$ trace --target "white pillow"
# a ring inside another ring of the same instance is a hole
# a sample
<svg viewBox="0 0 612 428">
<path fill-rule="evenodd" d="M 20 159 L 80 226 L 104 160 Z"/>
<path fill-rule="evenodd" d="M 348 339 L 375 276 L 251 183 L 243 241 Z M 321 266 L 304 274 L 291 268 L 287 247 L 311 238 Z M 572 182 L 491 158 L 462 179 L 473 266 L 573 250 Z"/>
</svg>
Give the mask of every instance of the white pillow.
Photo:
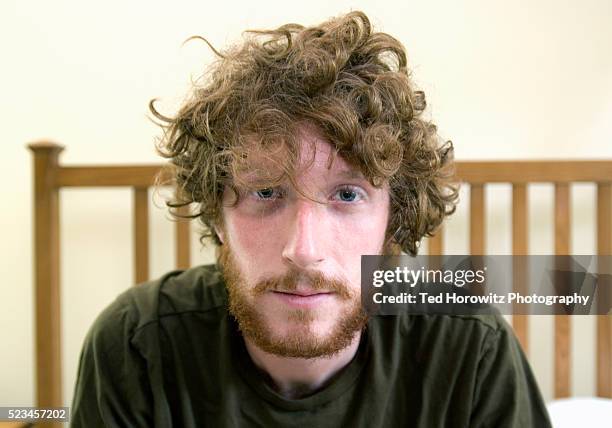
<svg viewBox="0 0 612 428">
<path fill-rule="evenodd" d="M 547 404 L 547 408 L 554 428 L 608 428 L 612 427 L 612 399 L 592 397 L 575 397 L 566 399 L 556 400 Z"/>
</svg>

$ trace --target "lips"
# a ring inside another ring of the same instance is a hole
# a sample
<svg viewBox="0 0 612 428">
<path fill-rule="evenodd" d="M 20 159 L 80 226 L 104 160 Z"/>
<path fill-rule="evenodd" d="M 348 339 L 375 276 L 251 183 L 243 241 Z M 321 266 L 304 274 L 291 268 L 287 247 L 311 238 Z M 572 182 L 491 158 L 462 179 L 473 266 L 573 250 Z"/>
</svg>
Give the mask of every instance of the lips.
<svg viewBox="0 0 612 428">
<path fill-rule="evenodd" d="M 317 295 L 332 294 L 332 292 L 326 291 L 276 291 L 276 290 L 273 292 L 277 293 L 296 296 L 303 297 L 308 297 Z"/>
<path fill-rule="evenodd" d="M 308 308 L 314 308 L 321 304 L 334 298 L 334 293 L 325 291 L 326 292 L 313 290 L 305 291 L 302 290 L 298 291 L 293 291 L 289 292 L 283 291 L 273 291 L 271 294 L 285 304 L 291 307 L 307 309 Z"/>
</svg>

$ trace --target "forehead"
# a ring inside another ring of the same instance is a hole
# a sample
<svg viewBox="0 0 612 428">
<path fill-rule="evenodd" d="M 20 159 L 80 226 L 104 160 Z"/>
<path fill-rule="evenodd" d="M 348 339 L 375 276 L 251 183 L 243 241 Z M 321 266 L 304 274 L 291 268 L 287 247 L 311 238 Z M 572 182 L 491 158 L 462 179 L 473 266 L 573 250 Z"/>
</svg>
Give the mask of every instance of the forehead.
<svg viewBox="0 0 612 428">
<path fill-rule="evenodd" d="M 365 178 L 360 168 L 350 163 L 338 154 L 334 146 L 319 132 L 311 126 L 299 127 L 291 143 L 269 145 L 267 151 L 254 141 L 247 141 L 247 155 L 242 157 L 241 165 L 236 172 L 240 181 L 251 182 L 261 180 L 280 180 L 284 176 L 289 174 L 295 177 L 320 176 L 327 177 L 352 178 L 356 179 Z"/>
</svg>

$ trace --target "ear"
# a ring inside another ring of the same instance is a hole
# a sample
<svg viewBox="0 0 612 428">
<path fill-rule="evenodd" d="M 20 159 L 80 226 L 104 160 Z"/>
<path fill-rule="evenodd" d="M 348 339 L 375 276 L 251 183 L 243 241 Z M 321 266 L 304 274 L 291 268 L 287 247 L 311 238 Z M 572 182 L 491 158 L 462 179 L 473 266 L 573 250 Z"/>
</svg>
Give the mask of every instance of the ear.
<svg viewBox="0 0 612 428">
<path fill-rule="evenodd" d="M 219 226 L 215 225 L 214 226 L 214 231 L 218 237 L 222 244 L 225 244 L 225 234 L 223 230 Z"/>
</svg>

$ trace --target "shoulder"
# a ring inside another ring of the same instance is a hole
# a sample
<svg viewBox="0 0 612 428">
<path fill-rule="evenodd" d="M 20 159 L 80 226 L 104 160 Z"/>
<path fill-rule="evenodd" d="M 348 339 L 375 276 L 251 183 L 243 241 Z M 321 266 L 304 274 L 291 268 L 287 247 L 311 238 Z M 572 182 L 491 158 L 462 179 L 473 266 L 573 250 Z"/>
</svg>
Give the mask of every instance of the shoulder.
<svg viewBox="0 0 612 428">
<path fill-rule="evenodd" d="M 181 271 L 171 271 L 159 278 L 135 286 L 123 292 L 98 315 L 89 333 L 90 339 L 103 339 L 110 335 L 116 336 L 119 332 L 124 337 L 132 337 L 138 331 L 158 322 L 160 318 L 192 311 L 207 311 L 225 305 L 226 299 L 226 293 L 223 279 L 216 265 L 204 265 Z"/>
<path fill-rule="evenodd" d="M 436 333 L 442 335 L 445 339 L 447 344 L 470 344 L 473 349 L 478 347 L 481 353 L 485 353 L 491 347 L 499 346 L 502 341 L 513 341 L 515 337 L 511 327 L 502 315 L 424 315 L 424 318 L 420 321 L 424 328 L 432 334 Z"/>
<path fill-rule="evenodd" d="M 452 329 L 464 328 L 467 325 L 475 326 L 473 327 L 481 330 L 495 332 L 506 329 L 508 325 L 507 323 L 501 315 L 446 315 L 425 314 L 421 315 L 407 315 L 413 318 L 418 317 L 423 324 Z"/>
<path fill-rule="evenodd" d="M 163 374 L 159 369 L 162 352 L 159 345 L 159 324 L 162 319 L 194 310 L 208 311 L 212 314 L 223 312 L 210 310 L 224 303 L 224 287 L 219 274 L 214 266 L 200 266 L 184 271 L 173 271 L 159 278 L 133 287 L 122 293 L 100 313 L 87 333 L 81 352 L 73 402 L 71 419 L 74 426 L 153 426 L 153 409 L 155 405 L 155 417 L 162 417 L 169 422 L 170 416 L 164 409 Z M 169 423 L 159 423 L 165 427 Z"/>
<path fill-rule="evenodd" d="M 463 336 L 477 334 L 484 336 L 493 337 L 502 334 L 512 334 L 512 329 L 502 315 L 458 315 L 424 314 L 404 314 L 394 317 L 399 329 L 404 333 L 409 332 L 413 333 L 417 331 L 425 332 L 429 334 L 440 335 Z"/>
<path fill-rule="evenodd" d="M 224 280 L 216 264 L 195 267 L 188 270 L 169 273 L 159 285 L 158 315 L 163 317 L 188 312 L 207 312 L 225 306 L 227 301 L 227 295 Z"/>
<path fill-rule="evenodd" d="M 372 318 L 369 326 L 375 347 L 383 347 L 380 349 L 393 349 L 397 352 L 412 355 L 421 356 L 430 362 L 434 355 L 436 360 L 444 361 L 459 358 L 472 360 L 476 361 L 491 349 L 516 341 L 511 328 L 501 315 L 467 315 L 463 316 L 453 315 L 425 314 L 404 314 L 391 316 L 377 316 Z"/>
</svg>

